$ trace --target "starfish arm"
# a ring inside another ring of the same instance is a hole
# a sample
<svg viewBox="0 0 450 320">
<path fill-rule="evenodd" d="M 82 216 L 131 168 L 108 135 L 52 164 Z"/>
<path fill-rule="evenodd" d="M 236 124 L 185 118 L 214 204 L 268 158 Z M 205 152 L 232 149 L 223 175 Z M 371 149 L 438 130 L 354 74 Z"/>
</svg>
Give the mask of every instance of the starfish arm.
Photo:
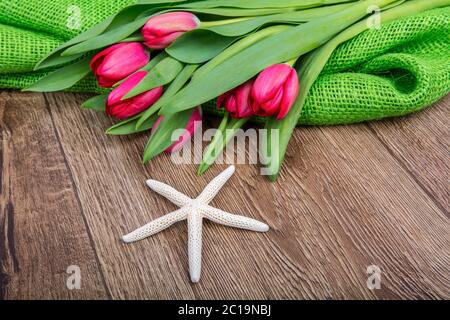
<svg viewBox="0 0 450 320">
<path fill-rule="evenodd" d="M 229 168 L 224 171 L 210 182 L 196 200 L 204 204 L 209 204 L 212 200 L 218 193 L 220 190 L 231 177 L 234 173 L 235 172 L 235 168 L 234 166 L 230 166 Z"/>
<path fill-rule="evenodd" d="M 266 232 L 269 230 L 269 226 L 266 224 L 254 219 L 239 215 L 232 214 L 210 206 L 202 206 L 200 210 L 204 217 L 214 222 L 224 225 L 237 228 L 253 231 L 260 232 Z"/>
<path fill-rule="evenodd" d="M 189 271 L 192 283 L 196 283 L 200 281 L 201 271 L 202 243 L 202 216 L 195 211 L 188 214 L 188 245 L 189 267 Z"/>
<path fill-rule="evenodd" d="M 169 200 L 176 205 L 180 207 L 182 207 L 189 204 L 192 200 L 188 197 L 182 193 L 170 186 L 161 182 L 154 180 L 147 180 L 146 184 L 150 188 L 157 193 L 161 195 Z"/>
<path fill-rule="evenodd" d="M 122 240 L 127 243 L 132 243 L 144 239 L 157 233 L 169 227 L 175 223 L 184 219 L 186 219 L 188 211 L 184 208 L 180 209 L 165 215 L 145 225 L 126 235 L 122 237 Z"/>
</svg>

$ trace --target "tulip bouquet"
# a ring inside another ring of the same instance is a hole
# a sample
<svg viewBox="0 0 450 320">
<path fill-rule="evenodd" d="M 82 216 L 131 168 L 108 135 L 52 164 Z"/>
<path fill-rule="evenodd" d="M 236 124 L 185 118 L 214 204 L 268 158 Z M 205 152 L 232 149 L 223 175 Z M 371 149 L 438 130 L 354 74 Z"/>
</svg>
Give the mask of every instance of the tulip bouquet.
<svg viewBox="0 0 450 320">
<path fill-rule="evenodd" d="M 86 101 L 83 107 L 105 112 L 121 121 L 106 131 L 110 134 L 119 135 L 149 132 L 150 137 L 145 149 L 143 159 L 145 163 L 163 152 L 175 152 L 192 137 L 202 120 L 201 105 L 215 100 L 218 108 L 225 112 L 216 135 L 205 152 L 199 170 L 200 174 L 206 171 L 240 127 L 254 116 L 264 119 L 268 132 L 261 147 L 269 177 L 274 180 L 278 175 L 289 140 L 300 116 L 310 89 L 336 47 L 369 28 L 375 11 L 383 23 L 431 9 L 450 5 L 450 0 L 209 0 L 197 1 L 175 0 L 140 0 L 57 48 L 37 64 L 36 69 L 52 68 L 56 69 L 25 90 L 32 91 L 55 91 L 67 89 L 93 72 L 99 85 L 105 92 Z M 173 138 L 173 133 L 185 128 L 183 132 Z"/>
</svg>

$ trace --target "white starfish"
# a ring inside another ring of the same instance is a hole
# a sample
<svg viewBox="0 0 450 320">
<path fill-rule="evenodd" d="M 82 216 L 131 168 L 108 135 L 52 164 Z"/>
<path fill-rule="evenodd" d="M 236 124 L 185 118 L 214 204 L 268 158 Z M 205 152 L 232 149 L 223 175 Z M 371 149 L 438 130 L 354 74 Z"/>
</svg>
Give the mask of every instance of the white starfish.
<svg viewBox="0 0 450 320">
<path fill-rule="evenodd" d="M 235 166 L 231 166 L 210 182 L 200 195 L 196 199 L 192 199 L 176 190 L 170 186 L 158 181 L 152 180 L 147 180 L 147 185 L 156 192 L 165 197 L 176 205 L 180 207 L 180 209 L 167 214 L 128 234 L 122 237 L 123 241 L 127 243 L 138 241 L 155 234 L 182 220 L 188 219 L 188 245 L 189 269 L 191 281 L 195 283 L 200 280 L 201 270 L 202 238 L 202 220 L 205 218 L 217 223 L 228 226 L 259 232 L 268 232 L 269 226 L 256 220 L 242 216 L 232 214 L 210 206 L 208 205 L 228 180 L 235 173 Z"/>
</svg>

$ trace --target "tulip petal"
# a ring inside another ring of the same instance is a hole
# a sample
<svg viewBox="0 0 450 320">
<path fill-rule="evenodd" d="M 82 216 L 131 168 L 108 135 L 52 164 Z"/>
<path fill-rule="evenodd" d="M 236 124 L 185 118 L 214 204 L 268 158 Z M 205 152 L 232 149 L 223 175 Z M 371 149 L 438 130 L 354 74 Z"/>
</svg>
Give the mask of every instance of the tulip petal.
<svg viewBox="0 0 450 320">
<path fill-rule="evenodd" d="M 261 106 L 265 111 L 267 115 L 271 116 L 277 113 L 280 107 L 281 103 L 283 99 L 284 91 L 281 87 L 273 99 L 262 103 Z"/>
<path fill-rule="evenodd" d="M 108 97 L 107 103 L 112 105 L 117 104 L 122 102 L 122 98 L 132 89 L 147 75 L 147 71 L 141 71 L 132 75 L 111 92 Z"/>
<path fill-rule="evenodd" d="M 96 76 L 100 86 L 105 87 L 112 87 L 114 84 L 130 75 L 144 66 L 150 61 L 150 55 L 142 44 L 135 42 L 127 42 L 125 43 L 120 43 L 109 47 L 94 56 L 90 64 L 90 66 Z"/>
<path fill-rule="evenodd" d="M 229 94 L 230 93 L 225 93 L 221 95 L 217 98 L 217 107 L 219 110 L 223 107 L 226 100 Z"/>
<path fill-rule="evenodd" d="M 193 14 L 189 12 L 170 12 L 159 15 L 153 17 L 148 20 L 142 29 L 142 35 L 143 35 L 145 44 L 152 49 L 163 49 L 167 47 L 183 34 L 188 31 L 196 29 L 200 24 L 199 19 Z"/>
<path fill-rule="evenodd" d="M 152 49 L 159 50 L 167 48 L 170 44 L 171 44 L 179 37 L 185 33 L 182 32 L 172 32 L 174 33 L 167 34 L 160 37 L 156 37 L 152 36 L 146 38 L 145 45 L 150 48 Z"/>
<path fill-rule="evenodd" d="M 159 87 L 143 93 L 130 99 L 122 100 L 123 97 L 132 89 L 147 75 L 147 71 L 141 71 L 134 74 L 122 83 L 110 93 L 107 100 L 106 113 L 120 119 L 125 119 L 140 113 L 153 105 L 163 95 L 163 87 Z"/>
<path fill-rule="evenodd" d="M 279 120 L 283 119 L 287 115 L 294 104 L 299 94 L 299 81 L 297 73 L 293 68 L 287 82 L 286 82 L 284 86 L 284 93 L 282 103 L 281 101 L 279 112 L 276 118 Z"/>
<path fill-rule="evenodd" d="M 139 113 L 145 110 L 151 106 L 157 101 L 159 100 L 163 93 L 163 87 L 158 87 L 143 93 L 135 97 L 131 98 L 136 109 L 136 110 L 135 114 Z"/>
<path fill-rule="evenodd" d="M 189 31 L 194 29 L 198 27 L 200 23 L 199 19 L 193 14 L 189 12 L 170 12 L 155 16 L 149 19 L 143 28 L 149 30 L 150 28 L 153 34 L 162 35 L 176 31 Z"/>
<path fill-rule="evenodd" d="M 149 54 L 140 43 L 129 43 L 124 46 L 122 46 L 108 54 L 96 71 L 103 76 L 115 79 L 122 79 L 146 65 L 149 60 Z"/>
<path fill-rule="evenodd" d="M 252 115 L 252 110 L 250 104 L 252 85 L 253 87 L 253 81 L 252 80 L 248 81 L 239 87 L 236 91 L 236 102 L 237 108 L 236 113 L 233 118 L 238 118 L 240 119 L 248 117 Z"/>
<path fill-rule="evenodd" d="M 164 151 L 167 153 L 172 153 L 177 152 L 194 136 L 195 132 L 201 128 L 202 120 L 202 111 L 201 107 L 197 107 L 193 112 L 193 113 L 183 133 L 180 137 L 178 141 L 173 144 L 168 148 Z"/>
<path fill-rule="evenodd" d="M 261 72 L 255 81 L 252 91 L 252 97 L 261 104 L 265 101 L 271 100 L 277 95 L 279 90 L 287 79 L 290 73 L 292 68 L 290 66 L 283 64 L 277 64 L 268 68 Z"/>
</svg>

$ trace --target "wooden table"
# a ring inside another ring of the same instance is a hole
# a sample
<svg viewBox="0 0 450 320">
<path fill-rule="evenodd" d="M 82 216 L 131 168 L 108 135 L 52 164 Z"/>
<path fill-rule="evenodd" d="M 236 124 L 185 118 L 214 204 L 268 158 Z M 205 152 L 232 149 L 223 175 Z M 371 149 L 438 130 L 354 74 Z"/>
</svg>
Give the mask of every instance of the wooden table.
<svg viewBox="0 0 450 320">
<path fill-rule="evenodd" d="M 113 137 L 105 135 L 104 130 L 113 123 L 107 116 L 78 108 L 86 96 L 73 94 L 30 94 L 3 92 L 0 96 L 0 299 L 33 298 L 78 298 L 121 299 L 126 298 L 175 299 L 180 298 L 247 299 L 376 298 L 450 298 L 450 194 L 449 190 L 450 96 L 425 111 L 403 118 L 349 126 L 299 128 L 294 134 L 279 181 L 274 184 L 259 176 L 259 167 L 247 165 L 237 166 L 237 173 L 214 201 L 212 205 L 231 212 L 241 213 L 267 222 L 271 227 L 271 232 L 260 234 L 233 229 L 206 222 L 204 228 L 203 277 L 198 285 L 191 284 L 188 276 L 186 223 L 180 223 L 153 237 L 131 245 L 122 244 L 120 236 L 176 207 L 146 188 L 144 181 L 150 177 L 166 182 L 193 197 L 226 166 L 216 165 L 202 177 L 195 176 L 196 165 L 173 165 L 168 156 L 162 156 L 144 167 L 139 161 L 147 136 Z M 81 289 L 70 290 L 66 287 L 68 266 L 79 266 L 81 273 Z M 373 264 L 381 269 L 381 289 L 369 290 L 367 268 Z"/>
</svg>

